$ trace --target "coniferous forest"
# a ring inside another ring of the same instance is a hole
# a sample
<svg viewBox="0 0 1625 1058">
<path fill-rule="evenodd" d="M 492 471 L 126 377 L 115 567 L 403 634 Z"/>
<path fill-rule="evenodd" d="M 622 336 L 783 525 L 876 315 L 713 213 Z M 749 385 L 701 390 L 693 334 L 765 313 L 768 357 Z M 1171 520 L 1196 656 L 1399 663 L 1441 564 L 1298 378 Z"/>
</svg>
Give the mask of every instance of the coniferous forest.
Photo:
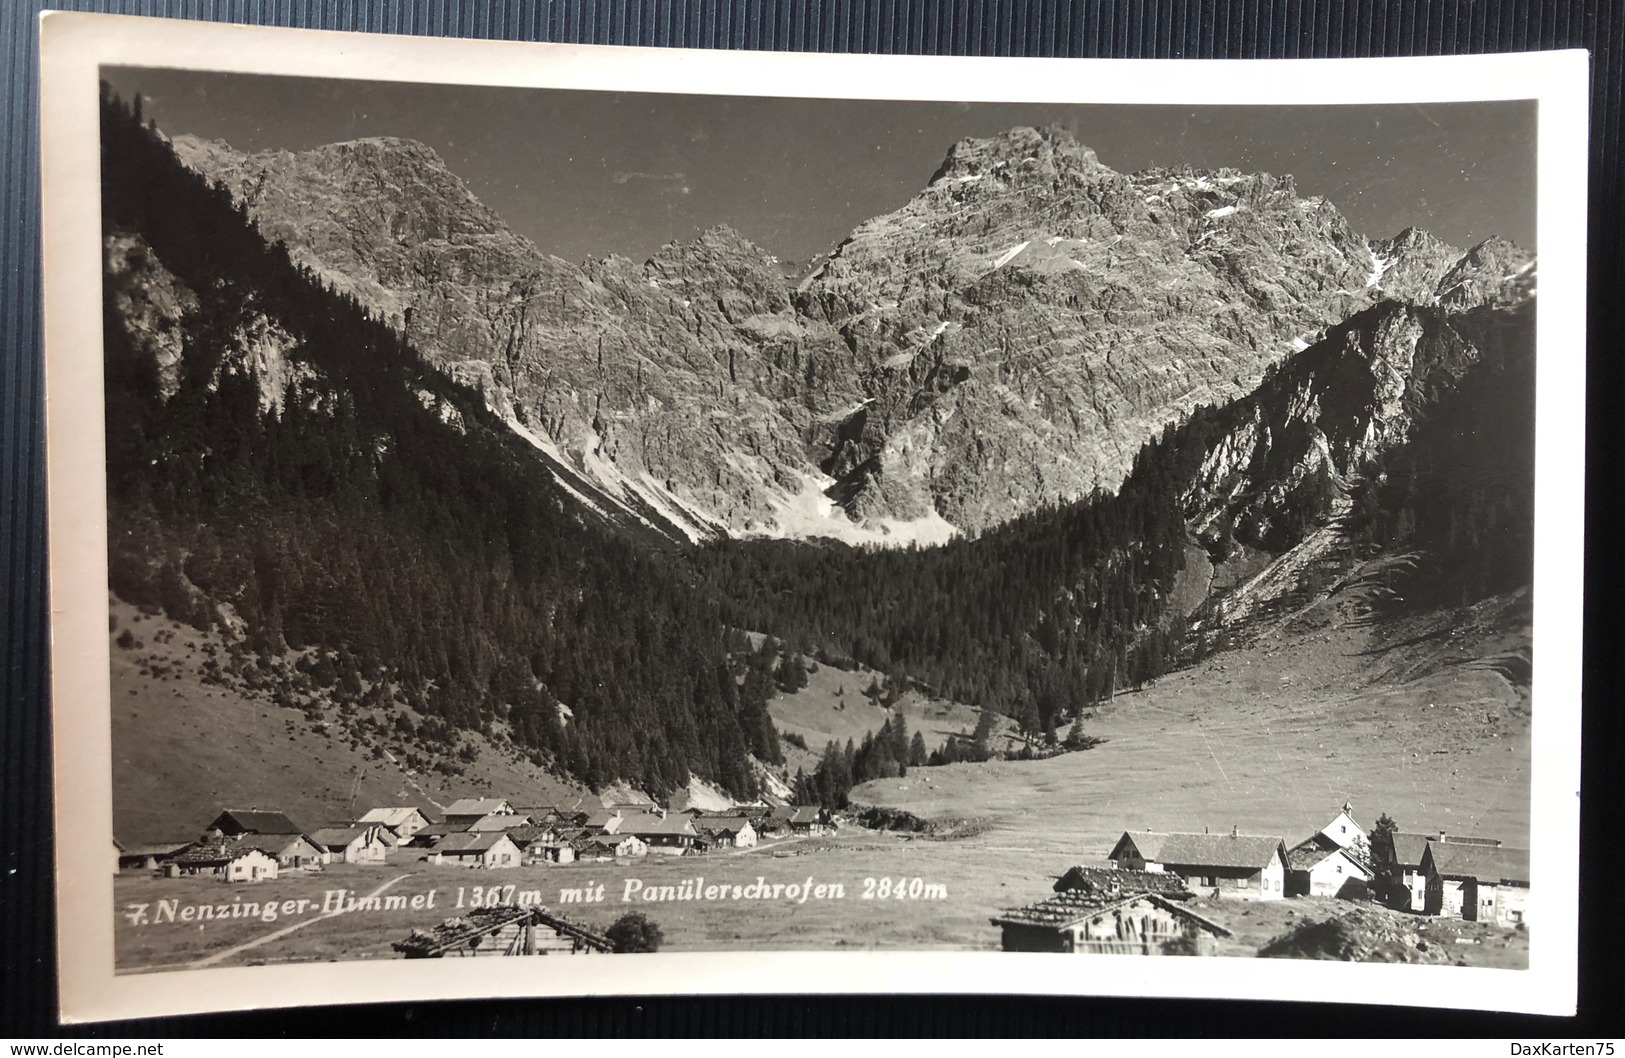
<svg viewBox="0 0 1625 1058">
<path fill-rule="evenodd" d="M 395 708 L 422 741 L 450 757 L 466 732 L 501 730 L 535 762 L 598 787 L 619 779 L 665 795 L 699 775 L 742 797 L 759 788 L 750 760 L 783 761 L 766 702 L 798 674 L 742 634 L 764 632 L 789 651 L 847 668 L 857 662 L 933 693 L 1003 713 L 1046 742 L 1090 705 L 1190 660 L 1185 618 L 1170 603 L 1194 540 L 1187 524 L 1190 487 L 1214 444 L 1254 409 L 1245 401 L 1196 411 L 1144 446 L 1120 490 L 1020 516 L 981 535 L 926 549 L 863 550 L 836 543 L 728 541 L 680 549 L 599 518 L 568 496 L 524 443 L 486 409 L 482 396 L 432 369 L 393 329 L 266 241 L 227 190 L 185 167 L 136 108 L 103 93 L 104 234 L 137 239 L 198 301 L 176 328 L 185 344 L 172 369 L 134 342 L 118 317 L 116 282 L 106 284 L 105 334 L 111 590 L 200 627 L 240 621 L 247 677 L 294 653 L 305 676 L 342 709 Z M 1528 318 L 1480 310 L 1463 322 L 1482 344 L 1529 353 L 1486 358 L 1441 399 L 1410 441 L 1357 472 L 1348 524 L 1349 563 L 1389 550 L 1451 556 L 1421 564 L 1412 603 L 1455 605 L 1531 581 L 1533 355 Z M 958 754 L 909 737 L 899 715 L 863 746 L 827 747 L 819 771 L 794 783 L 799 799 L 838 805 L 852 783 Z M 1245 545 L 1280 552 L 1323 523 L 1336 491 L 1324 469 L 1305 480 L 1266 532 L 1232 527 Z M 300 368 L 273 379 L 245 336 L 268 320 L 291 337 L 284 355 Z"/>
<path fill-rule="evenodd" d="M 779 754 L 759 683 L 737 681 L 717 605 L 676 578 L 668 556 L 589 522 L 513 435 L 484 411 L 482 401 L 426 366 L 395 332 L 291 262 L 281 244 L 268 245 L 227 193 L 181 165 L 163 139 L 118 98 L 103 100 L 103 221 L 107 234 L 137 233 L 165 267 L 197 295 L 198 308 L 178 324 L 186 342 L 173 394 L 164 396 L 155 359 L 132 346 L 110 303 L 105 330 L 111 588 L 128 602 L 163 606 L 173 616 L 206 627 L 226 604 L 248 629 L 249 670 L 286 651 L 305 652 L 345 707 L 392 699 L 410 706 L 449 754 L 460 730 L 484 729 L 501 720 L 534 759 L 595 785 L 622 778 L 664 793 L 701 774 L 739 796 L 755 793 L 747 752 L 769 761 Z M 261 316 L 293 336 L 293 357 L 311 370 L 290 385 L 277 408 L 268 407 L 242 332 Z M 458 408 L 464 427 L 453 426 L 425 406 L 420 389 Z"/>
</svg>

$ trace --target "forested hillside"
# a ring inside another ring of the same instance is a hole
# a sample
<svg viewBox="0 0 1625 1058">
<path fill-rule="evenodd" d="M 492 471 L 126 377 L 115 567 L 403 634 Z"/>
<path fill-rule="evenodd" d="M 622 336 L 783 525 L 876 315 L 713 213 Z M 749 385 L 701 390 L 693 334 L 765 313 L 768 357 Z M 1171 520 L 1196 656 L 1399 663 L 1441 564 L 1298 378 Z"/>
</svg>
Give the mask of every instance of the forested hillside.
<svg viewBox="0 0 1625 1058">
<path fill-rule="evenodd" d="M 1195 641 L 1172 598 L 1188 555 L 1219 565 L 1242 549 L 1256 562 L 1289 552 L 1340 509 L 1337 552 L 1322 559 L 1347 572 L 1380 555 L 1412 554 L 1412 561 L 1392 572 L 1385 607 L 1457 605 L 1530 584 L 1532 572 L 1533 476 L 1533 300 L 1508 309 L 1483 306 L 1455 315 L 1388 302 L 1361 313 L 1282 365 L 1251 395 L 1220 408 L 1202 407 L 1143 448 L 1120 492 L 1022 516 L 979 537 L 927 550 L 882 551 L 776 542 L 722 542 L 701 551 L 727 620 L 781 635 L 795 649 L 827 658 L 849 657 L 897 676 L 918 679 L 943 696 L 1008 713 L 1028 731 L 1054 737 L 1057 725 L 1119 688 L 1152 679 L 1216 644 Z M 1389 372 L 1400 357 L 1408 374 L 1397 383 Z"/>
<path fill-rule="evenodd" d="M 221 624 L 241 631 L 238 655 L 225 661 L 222 677 L 278 687 L 278 701 L 312 711 L 394 711 L 425 747 L 451 756 L 466 728 L 501 732 L 535 759 L 596 785 L 622 777 L 656 792 L 671 791 L 697 773 L 742 796 L 755 791 L 747 754 L 776 758 L 776 741 L 756 682 L 743 695 L 725 648 L 718 605 L 681 585 L 661 551 L 635 545 L 568 498 L 524 443 L 486 411 L 480 398 L 427 367 L 393 330 L 292 263 L 281 244 L 268 244 L 227 193 L 178 163 L 167 143 L 120 99 L 103 97 L 103 224 L 117 267 L 109 266 L 105 328 L 111 590 L 197 625 Z M 163 273 L 186 310 L 156 324 L 180 350 L 170 363 L 128 327 L 132 276 Z"/>
<path fill-rule="evenodd" d="M 1383 605 L 1455 604 L 1529 584 L 1532 516 L 1533 262 L 1484 243 L 1427 294 L 1371 304 L 1280 364 L 1254 392 L 1218 407 L 1201 406 L 1140 448 L 1119 491 L 1035 510 L 936 548 L 869 550 L 832 542 L 750 540 L 681 548 L 594 508 L 475 390 L 428 364 L 395 327 L 263 238 L 247 207 L 179 161 L 169 143 L 118 98 L 103 97 L 103 216 L 108 256 L 105 319 L 111 590 L 127 601 L 228 635 L 235 647 L 216 667 L 223 682 L 273 690 L 278 703 L 372 732 L 385 726 L 442 764 L 474 750 L 462 734 L 472 730 L 595 787 L 620 779 L 665 795 L 699 775 L 742 797 L 757 792 L 753 761 L 782 761 L 766 703 L 797 653 L 842 666 L 853 660 L 946 697 L 1005 713 L 1044 738 L 1119 687 L 1144 683 L 1216 644 L 1187 632 L 1241 576 L 1209 577 L 1213 567 L 1258 569 L 1336 520 L 1338 553 L 1316 559 L 1350 569 L 1380 554 L 1411 553 Z M 900 765 L 930 751 L 889 726 L 873 752 Z M 777 637 L 755 651 L 743 632 Z"/>
</svg>

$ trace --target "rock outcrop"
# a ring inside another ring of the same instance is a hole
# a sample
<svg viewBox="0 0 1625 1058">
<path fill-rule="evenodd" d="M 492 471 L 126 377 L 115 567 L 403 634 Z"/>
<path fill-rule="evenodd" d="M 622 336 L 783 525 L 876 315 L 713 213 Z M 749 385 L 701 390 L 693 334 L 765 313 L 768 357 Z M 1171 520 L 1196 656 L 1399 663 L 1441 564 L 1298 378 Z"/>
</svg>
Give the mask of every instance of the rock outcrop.
<svg viewBox="0 0 1625 1058">
<path fill-rule="evenodd" d="M 1418 231 L 1370 244 L 1326 201 L 1299 196 L 1290 177 L 1181 168 L 1120 175 L 1062 129 L 1024 129 L 955 144 L 929 185 L 899 210 L 864 223 L 823 261 L 789 267 L 726 227 L 663 248 L 643 264 L 615 256 L 578 265 L 544 253 L 490 212 L 427 146 L 383 138 L 251 156 L 184 136 L 173 142 L 183 161 L 230 188 L 268 237 L 284 241 L 297 260 L 399 327 L 444 371 L 481 389 L 492 408 L 603 494 L 687 535 L 837 536 L 867 542 L 935 541 L 1119 483 L 1143 442 L 1180 414 L 1251 392 L 1268 369 L 1382 298 L 1415 304 L 1445 298 L 1452 312 L 1497 299 L 1506 275 L 1532 285 L 1531 259 L 1498 240 L 1463 254 Z"/>
</svg>

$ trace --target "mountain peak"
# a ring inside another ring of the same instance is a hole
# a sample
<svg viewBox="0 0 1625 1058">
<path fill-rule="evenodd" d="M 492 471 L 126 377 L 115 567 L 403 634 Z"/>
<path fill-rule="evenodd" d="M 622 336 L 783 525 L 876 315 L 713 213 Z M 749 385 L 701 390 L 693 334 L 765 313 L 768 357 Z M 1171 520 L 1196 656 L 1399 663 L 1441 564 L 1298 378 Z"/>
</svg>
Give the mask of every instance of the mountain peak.
<svg viewBox="0 0 1625 1058">
<path fill-rule="evenodd" d="M 1019 126 L 991 137 L 962 139 L 951 148 L 929 183 L 935 184 L 945 180 L 966 182 L 990 175 L 1015 183 L 1023 177 L 1052 178 L 1060 171 L 1110 173 L 1110 169 L 1100 163 L 1094 150 L 1082 145 L 1065 126 L 1054 124 L 1042 128 Z"/>
</svg>

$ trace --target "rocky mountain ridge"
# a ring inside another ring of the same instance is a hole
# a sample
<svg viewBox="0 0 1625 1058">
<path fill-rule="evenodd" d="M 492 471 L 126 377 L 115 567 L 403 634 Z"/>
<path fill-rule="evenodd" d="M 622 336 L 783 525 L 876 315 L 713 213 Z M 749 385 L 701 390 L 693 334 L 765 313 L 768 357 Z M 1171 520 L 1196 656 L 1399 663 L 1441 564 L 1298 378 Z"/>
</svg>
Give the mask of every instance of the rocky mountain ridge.
<svg viewBox="0 0 1625 1058">
<path fill-rule="evenodd" d="M 185 163 L 226 186 L 268 237 L 286 242 L 295 259 L 393 324 L 453 378 L 481 389 L 489 406 L 537 445 L 564 481 L 695 540 L 712 535 L 831 536 L 867 543 L 938 542 L 960 531 L 977 532 L 1037 506 L 1116 487 L 1145 439 L 1199 404 L 1219 404 L 1252 390 L 1268 368 L 1383 297 L 1417 304 L 1448 296 L 1454 309 L 1499 296 L 1503 275 L 1532 275 L 1532 262 L 1508 243 L 1486 244 L 1465 255 L 1421 232 L 1369 243 L 1326 201 L 1299 197 L 1290 177 L 1181 168 L 1120 175 L 1062 129 L 1017 129 L 1000 136 L 956 143 L 927 187 L 899 209 L 864 224 L 803 277 L 726 226 L 664 247 L 643 264 L 614 256 L 577 265 L 546 254 L 507 228 L 427 146 L 387 138 L 252 156 L 182 135 L 171 142 Z"/>
</svg>

